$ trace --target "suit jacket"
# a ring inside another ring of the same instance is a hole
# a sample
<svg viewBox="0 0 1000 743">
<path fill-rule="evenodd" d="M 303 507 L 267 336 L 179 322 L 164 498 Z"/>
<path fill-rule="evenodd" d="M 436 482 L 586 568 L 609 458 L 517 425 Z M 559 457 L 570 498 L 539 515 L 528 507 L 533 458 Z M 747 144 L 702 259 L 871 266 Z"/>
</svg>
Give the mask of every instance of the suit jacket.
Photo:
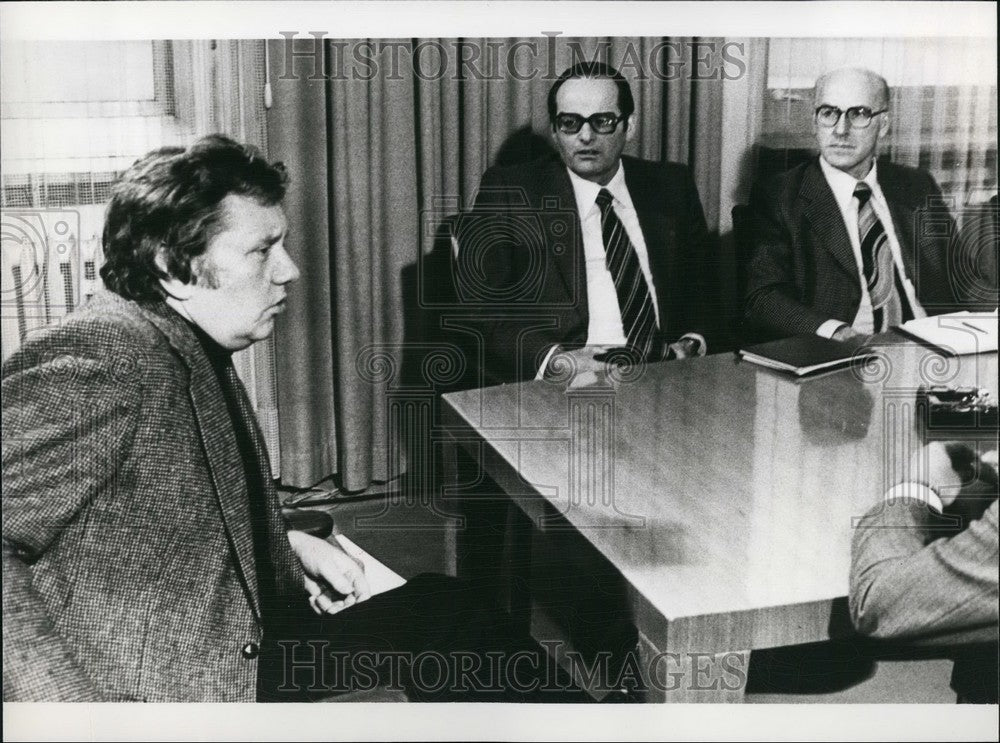
<svg viewBox="0 0 1000 743">
<path fill-rule="evenodd" d="M 744 334 L 755 341 L 816 331 L 823 322 L 832 318 L 851 325 L 861 302 L 860 277 L 843 217 L 816 158 L 755 187 L 751 197 L 754 248 L 749 260 L 744 311 Z M 918 299 L 929 315 L 968 308 L 961 285 L 955 225 L 941 199 L 941 192 L 931 176 L 922 170 L 879 162 L 878 179 L 889 207 L 907 276 L 913 281 Z"/>
<path fill-rule="evenodd" d="M 853 624 L 862 634 L 881 639 L 904 640 L 912 643 L 955 649 L 957 657 L 952 686 L 960 693 L 971 693 L 982 699 L 985 684 L 987 697 L 996 702 L 998 619 L 998 500 L 993 500 L 982 516 L 959 531 L 926 506 L 903 500 L 877 505 L 863 517 L 853 537 L 849 603 Z"/>
<path fill-rule="evenodd" d="M 455 229 L 459 245 L 458 299 L 478 311 L 483 338 L 486 384 L 533 379 L 549 348 L 557 343 L 580 346 L 586 341 L 589 315 L 582 232 L 572 186 L 564 164 L 553 158 L 522 165 L 490 168 L 483 176 L 473 212 L 461 216 Z M 708 233 L 698 193 L 688 169 L 680 164 L 650 162 L 623 156 L 626 181 L 646 243 L 665 342 L 673 342 L 686 332 L 700 332 L 707 337 L 705 318 L 710 301 L 705 268 L 709 261 Z"/>
<path fill-rule="evenodd" d="M 5 701 L 255 701 L 258 659 L 247 643 L 261 643 L 262 627 L 246 482 L 231 419 L 214 370 L 189 326 L 162 302 L 136 303 L 105 293 L 53 326 L 31 335 L 2 368 L 3 416 L 3 630 Z M 279 595 L 304 600 L 300 567 L 290 547 L 270 477 L 265 486 L 271 514 L 266 526 Z"/>
</svg>

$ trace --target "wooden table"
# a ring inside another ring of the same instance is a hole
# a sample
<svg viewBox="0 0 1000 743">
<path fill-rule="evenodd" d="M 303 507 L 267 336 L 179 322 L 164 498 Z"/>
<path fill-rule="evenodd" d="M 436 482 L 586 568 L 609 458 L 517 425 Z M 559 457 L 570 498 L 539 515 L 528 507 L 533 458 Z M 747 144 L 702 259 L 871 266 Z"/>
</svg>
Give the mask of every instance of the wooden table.
<svg viewBox="0 0 1000 743">
<path fill-rule="evenodd" d="M 902 469 L 919 441 L 914 395 L 921 384 L 981 385 L 997 395 L 997 353 L 950 358 L 888 335 L 867 365 L 801 381 L 722 355 L 650 365 L 633 378 L 592 380 L 595 384 L 568 390 L 565 382 L 534 381 L 444 395 L 443 423 L 450 439 L 453 465 L 460 450 L 474 459 L 533 523 L 535 549 L 551 534 L 559 544 L 554 554 L 593 553 L 626 588 L 608 609 L 629 617 L 638 630 L 643 669 L 657 676 L 648 695 L 651 700 L 712 701 L 741 699 L 749 650 L 825 640 L 851 632 L 846 611 L 852 524 L 906 473 Z M 536 589 L 531 597 L 532 630 L 545 635 L 545 596 Z M 467 478 L 454 467 L 444 499 L 472 494 Z M 537 553 L 529 568 L 535 586 L 548 569 L 552 551 L 541 565 Z M 523 535 L 515 539 L 515 551 L 526 557 L 532 541 Z M 459 550 L 458 573 L 469 558 Z"/>
</svg>

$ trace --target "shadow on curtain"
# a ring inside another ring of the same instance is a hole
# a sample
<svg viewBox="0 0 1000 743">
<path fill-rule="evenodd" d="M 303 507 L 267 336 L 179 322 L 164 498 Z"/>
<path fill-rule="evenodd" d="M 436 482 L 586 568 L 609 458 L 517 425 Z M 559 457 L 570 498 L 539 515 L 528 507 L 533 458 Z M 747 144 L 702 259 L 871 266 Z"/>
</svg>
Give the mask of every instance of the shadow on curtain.
<svg viewBox="0 0 1000 743">
<path fill-rule="evenodd" d="M 342 491 L 357 492 L 407 473 L 418 489 L 425 487 L 434 456 L 426 432 L 436 416 L 436 394 L 473 383 L 474 336 L 444 327 L 461 323 L 464 314 L 452 295 L 449 227 L 454 216 L 472 203 L 481 176 L 491 163 L 529 160 L 551 152 L 545 99 L 553 79 L 573 62 L 597 57 L 620 66 L 634 87 L 640 131 L 626 153 L 649 159 L 680 161 L 692 167 L 711 230 L 718 235 L 721 213 L 727 216 L 741 183 L 723 178 L 722 160 L 733 153 L 723 128 L 723 80 L 649 74 L 620 60 L 653 58 L 667 48 L 681 70 L 692 70 L 697 47 L 688 39 L 474 39 L 317 42 L 307 37 L 270 43 L 274 105 L 268 115 L 269 151 L 289 167 L 292 181 L 286 207 L 292 230 L 289 243 L 304 275 L 291 294 L 277 343 L 283 482 L 306 488 L 335 473 Z M 735 310 L 735 269 L 729 252 L 705 256 L 723 279 L 719 324 L 728 328 Z M 474 58 L 479 66 L 458 63 Z"/>
</svg>

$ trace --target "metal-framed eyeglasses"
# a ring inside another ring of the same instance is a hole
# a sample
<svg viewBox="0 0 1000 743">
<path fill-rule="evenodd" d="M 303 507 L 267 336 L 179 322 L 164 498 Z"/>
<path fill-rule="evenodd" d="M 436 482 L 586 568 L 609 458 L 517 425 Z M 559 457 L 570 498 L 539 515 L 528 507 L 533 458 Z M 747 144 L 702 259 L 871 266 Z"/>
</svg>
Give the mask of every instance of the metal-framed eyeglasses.
<svg viewBox="0 0 1000 743">
<path fill-rule="evenodd" d="M 829 105 L 822 105 L 815 108 L 815 117 L 818 124 L 823 127 L 830 128 L 837 126 L 842 116 L 846 114 L 846 119 L 852 128 L 861 129 L 867 128 L 876 115 L 884 113 L 889 109 L 873 110 L 865 106 L 858 106 L 850 107 L 845 111 L 837 107 Z"/>
<path fill-rule="evenodd" d="M 570 135 L 577 134 L 585 123 L 589 124 L 592 131 L 598 134 L 610 134 L 616 131 L 619 122 L 629 117 L 612 112 L 599 112 L 586 117 L 573 113 L 560 113 L 556 115 L 554 125 L 559 132 Z"/>
</svg>

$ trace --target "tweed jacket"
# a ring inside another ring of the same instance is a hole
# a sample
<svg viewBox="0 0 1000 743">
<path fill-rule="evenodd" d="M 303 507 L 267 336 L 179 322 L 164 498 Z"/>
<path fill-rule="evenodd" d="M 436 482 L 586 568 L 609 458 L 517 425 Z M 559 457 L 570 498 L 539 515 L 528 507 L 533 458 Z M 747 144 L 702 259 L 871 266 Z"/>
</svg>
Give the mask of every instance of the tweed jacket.
<svg viewBox="0 0 1000 743">
<path fill-rule="evenodd" d="M 474 210 L 459 222 L 459 299 L 472 305 L 485 304 L 481 311 L 486 384 L 533 379 L 548 350 L 555 344 L 583 345 L 590 325 L 582 229 L 572 185 L 563 162 L 550 157 L 521 165 L 491 168 L 483 175 Z M 715 294 L 709 287 L 711 252 L 703 209 L 688 167 L 675 163 L 655 163 L 625 156 L 622 160 L 626 182 L 646 243 L 664 343 L 672 343 L 688 332 L 702 333 L 711 345 L 709 321 Z"/>
<path fill-rule="evenodd" d="M 849 603 L 853 624 L 863 635 L 941 649 L 956 660 L 951 685 L 959 695 L 996 703 L 1000 595 L 998 591 L 998 502 L 995 498 L 982 514 L 962 528 L 923 505 L 904 500 L 878 504 L 862 518 L 853 537 Z"/>
<path fill-rule="evenodd" d="M 933 539 L 940 531 L 933 512 L 925 505 L 900 500 L 875 506 L 860 522 L 853 536 L 850 606 L 854 623 L 862 633 L 879 638 L 907 639 L 924 638 L 941 645 L 975 642 L 996 642 L 998 629 L 998 503 L 995 499 L 981 517 L 948 537 Z"/>
<path fill-rule="evenodd" d="M 850 325 L 854 320 L 862 299 L 859 273 L 845 223 L 824 174 L 817 158 L 756 186 L 750 199 L 753 216 L 753 250 L 748 262 L 744 317 L 744 335 L 755 341 L 804 333 L 814 333 L 826 320 L 835 319 Z M 929 315 L 969 308 L 963 305 L 962 272 L 956 228 L 932 177 L 922 170 L 879 162 L 878 179 L 889 206 L 907 277 L 914 283 L 917 298 Z"/>
<path fill-rule="evenodd" d="M 5 701 L 254 701 L 262 627 L 257 570 L 273 570 L 282 601 L 304 600 L 299 562 L 291 551 L 271 478 L 265 484 L 271 514 L 267 527 L 273 565 L 255 566 L 246 481 L 231 419 L 218 380 L 190 326 L 162 302 L 135 303 L 109 293 L 99 295 L 59 324 L 30 334 L 2 368 L 3 420 L 3 685 Z"/>
</svg>

